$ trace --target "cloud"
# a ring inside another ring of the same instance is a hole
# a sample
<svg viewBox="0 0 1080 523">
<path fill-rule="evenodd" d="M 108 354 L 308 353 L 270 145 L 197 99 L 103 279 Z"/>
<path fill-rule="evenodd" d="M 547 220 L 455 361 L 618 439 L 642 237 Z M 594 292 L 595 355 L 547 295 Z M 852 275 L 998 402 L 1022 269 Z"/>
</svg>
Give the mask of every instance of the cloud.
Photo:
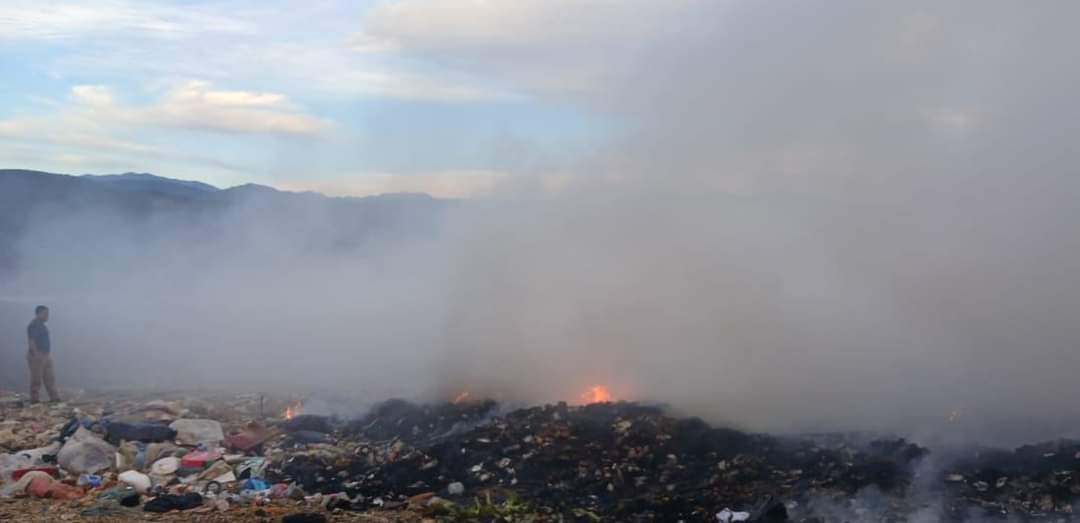
<svg viewBox="0 0 1080 523">
<path fill-rule="evenodd" d="M 85 113 L 68 112 L 67 113 L 39 116 L 21 116 L 0 120 L 0 158 L 6 158 L 12 165 L 49 171 L 61 166 L 66 170 L 108 172 L 138 169 L 146 165 L 161 165 L 163 161 L 176 166 L 196 166 L 201 177 L 234 175 L 246 169 L 234 163 L 193 153 L 143 143 L 121 136 L 113 126 L 104 125 Z"/>
<path fill-rule="evenodd" d="M 99 85 L 80 85 L 72 87 L 72 95 L 78 101 L 85 104 L 95 106 L 109 106 L 113 104 L 113 98 L 111 90 L 108 87 Z"/>
<path fill-rule="evenodd" d="M 239 133 L 275 133 L 297 135 L 317 135 L 331 126 L 329 122 L 305 113 L 291 104 L 284 95 L 275 93 L 215 90 L 209 83 L 201 81 L 189 81 L 169 89 L 158 101 L 143 105 L 127 105 L 116 103 L 109 88 L 101 86 L 77 86 L 72 89 L 72 95 L 77 102 L 100 120 L 128 125 L 168 127 Z"/>
<path fill-rule="evenodd" d="M 670 2 L 656 2 L 644 0 L 578 2 L 571 0 L 521 0 L 513 2 L 493 2 L 481 0 L 404 0 L 377 5 L 365 18 L 362 29 L 350 39 L 353 48 L 361 52 L 376 54 L 398 54 L 421 58 L 459 70 L 481 73 L 489 80 L 502 80 L 527 90 L 553 92 L 595 92 L 611 72 L 633 61 L 638 52 L 666 34 L 694 27 L 685 23 L 706 10 L 715 11 L 720 3 L 701 0 L 681 0 Z"/>
<path fill-rule="evenodd" d="M 409 64 L 392 56 L 356 52 L 339 39 L 298 37 L 278 36 L 271 42 L 258 37 L 250 40 L 224 39 L 212 41 L 216 51 L 210 55 L 187 43 L 172 42 L 114 47 L 103 53 L 77 53 L 66 56 L 54 67 L 64 75 L 73 72 L 96 75 L 111 72 L 155 78 L 197 78 L 219 82 L 234 82 L 239 78 L 253 85 L 272 85 L 276 90 L 334 99 L 365 97 L 444 102 L 468 102 L 514 100 L 524 98 L 521 94 L 481 75 Z"/>
<path fill-rule="evenodd" d="M 210 91 L 200 92 L 196 89 L 188 89 L 188 91 L 182 94 L 185 98 L 194 99 L 201 98 L 206 102 L 214 105 L 225 106 L 272 106 L 279 105 L 285 101 L 284 95 L 273 93 L 258 93 L 239 91 Z"/>
<path fill-rule="evenodd" d="M 392 193 L 423 193 L 442 198 L 468 198 L 489 195 L 500 183 L 505 181 L 508 173 L 495 171 L 477 170 L 465 170 L 415 174 L 371 173 L 352 173 L 321 180 L 288 181 L 278 184 L 282 189 L 296 191 L 314 191 L 329 195 L 348 196 L 362 196 Z"/>
<path fill-rule="evenodd" d="M 343 94 L 372 95 L 389 98 L 451 102 L 493 101 L 521 99 L 521 95 L 491 86 L 475 79 L 400 70 L 371 68 L 367 69 L 342 70 L 324 76 L 317 81 L 317 86 L 329 92 Z"/>
<path fill-rule="evenodd" d="M 46 2 L 34 0 L 11 0 L 0 6 L 0 40 L 10 39 L 62 39 L 105 34 L 136 34 L 161 38 L 175 38 L 208 32 L 249 33 L 254 30 L 252 25 L 236 15 L 208 10 L 204 7 L 155 5 L 150 3 L 115 0 L 96 1 L 92 4 L 68 2 Z"/>
<path fill-rule="evenodd" d="M 145 153 L 157 151 L 157 148 L 131 141 L 113 137 L 107 128 L 82 114 L 74 113 L 46 116 L 19 116 L 0 120 L 0 135 L 6 139 L 27 142 L 43 142 L 56 145 L 103 149 L 120 153 Z"/>
<path fill-rule="evenodd" d="M 0 6 L 0 40 L 31 40 L 37 45 L 63 46 L 59 56 L 34 65 L 57 77 L 99 78 L 103 75 L 159 79 L 196 78 L 231 84 L 239 78 L 250 85 L 266 85 L 292 93 L 316 93 L 321 96 L 350 97 L 378 97 L 449 102 L 508 99 L 517 96 L 504 87 L 477 76 L 425 65 L 420 67 L 392 57 L 355 52 L 347 36 L 354 28 L 360 9 L 348 2 L 329 1 L 304 6 L 303 16 L 316 21 L 317 30 L 295 24 L 296 8 L 280 9 L 260 4 L 230 2 L 228 8 L 205 4 L 180 7 L 157 3 L 108 0 L 96 3 L 93 7 L 73 3 L 17 2 Z"/>
<path fill-rule="evenodd" d="M 314 137 L 333 127 L 330 122 L 305 113 L 282 94 L 215 89 L 207 82 L 188 81 L 167 89 L 157 100 L 144 104 L 128 104 L 120 100 L 107 85 L 78 85 L 71 88 L 71 103 L 47 102 L 56 108 L 53 112 L 40 114 L 21 114 L 0 120 L 0 138 L 30 146 L 62 149 L 58 151 L 45 150 L 49 157 L 67 159 L 60 164 L 70 165 L 73 158 L 98 158 L 86 165 L 125 165 L 135 169 L 145 162 L 167 160 L 212 167 L 216 170 L 234 173 L 242 170 L 241 166 L 219 159 L 208 158 L 199 154 L 143 143 L 135 137 L 149 128 L 181 129 L 236 134 L 263 134 Z M 27 154 L 7 146 L 1 153 L 21 157 Z"/>
<path fill-rule="evenodd" d="M 697 0 L 684 0 L 660 3 L 644 0 L 603 0 L 588 2 L 572 0 L 520 0 L 512 2 L 495 2 L 483 0 L 403 0 L 376 6 L 365 18 L 363 31 L 353 37 L 356 48 L 368 50 L 416 49 L 468 49 L 492 46 L 508 47 L 518 51 L 543 46 L 560 46 L 584 51 L 582 43 L 610 45 L 652 38 L 690 9 L 704 2 Z"/>
<path fill-rule="evenodd" d="M 67 101 L 41 100 L 42 105 L 53 109 L 47 112 L 19 114 L 0 120 L 0 137 L 9 143 L 0 148 L 0 156 L 19 160 L 20 164 L 48 170 L 61 166 L 82 165 L 81 170 L 106 169 L 144 169 L 148 166 L 170 165 L 176 171 L 198 166 L 203 176 L 211 175 L 236 180 L 236 174 L 248 170 L 232 161 L 204 156 L 200 153 L 145 139 L 150 128 L 210 131 L 215 133 L 277 135 L 308 137 L 318 136 L 332 126 L 329 122 L 305 113 L 281 94 L 217 89 L 207 82 L 187 81 L 168 88 L 153 101 L 143 104 L 126 103 L 106 85 L 77 85 L 70 88 L 70 97 Z"/>
</svg>

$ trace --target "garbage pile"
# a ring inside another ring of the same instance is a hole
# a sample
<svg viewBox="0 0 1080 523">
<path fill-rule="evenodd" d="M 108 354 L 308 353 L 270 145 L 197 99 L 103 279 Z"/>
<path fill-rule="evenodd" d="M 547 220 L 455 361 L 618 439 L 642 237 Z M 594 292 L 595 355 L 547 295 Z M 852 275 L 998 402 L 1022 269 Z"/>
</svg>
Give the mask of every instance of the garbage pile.
<svg viewBox="0 0 1080 523">
<path fill-rule="evenodd" d="M 284 447 L 288 439 L 288 421 L 267 413 L 279 408 L 278 404 L 254 395 L 225 401 L 149 401 L 133 398 L 118 401 L 80 400 L 58 405 L 29 404 L 14 396 L 0 401 L 3 417 L 0 421 L 0 445 L 5 453 L 0 454 L 0 497 L 44 499 L 77 504 L 80 517 L 136 518 L 137 514 L 188 511 L 195 513 L 226 512 L 239 507 L 267 507 L 258 512 L 323 509 L 324 495 L 303 493 L 293 485 L 275 485 L 266 481 L 267 449 Z M 275 502 L 287 500 L 290 504 L 275 507 Z"/>
<path fill-rule="evenodd" d="M 335 426 L 336 449 L 295 453 L 268 472 L 277 481 L 294 482 L 307 491 L 344 493 L 350 507 L 421 508 L 426 515 L 460 515 L 462 508 L 478 503 L 511 521 L 528 514 L 567 521 L 876 521 L 979 520 L 1014 517 L 1026 520 L 1070 521 L 1080 493 L 1080 442 L 1061 441 L 1009 451 L 976 449 L 928 460 L 931 451 L 900 438 L 877 438 L 861 434 L 821 434 L 779 437 L 711 427 L 700 420 L 673 418 L 657 407 L 625 402 L 573 406 L 558 404 L 502 412 L 491 402 L 423 406 L 395 400 L 377 406 L 364 418 Z"/>
<path fill-rule="evenodd" d="M 714 521 L 726 507 L 745 507 L 775 514 L 797 508 L 800 499 L 823 492 L 850 495 L 869 485 L 902 497 L 910 482 L 912 467 L 927 451 L 903 440 L 869 441 L 856 447 L 849 439 L 783 439 L 710 427 L 698 419 L 678 419 L 665 415 L 660 408 L 630 403 L 606 403 L 575 407 L 563 404 L 523 409 L 493 416 L 494 404 L 418 406 L 395 400 L 376 407 L 367 417 L 345 424 L 336 448 L 292 454 L 280 467 L 271 467 L 270 474 L 277 481 L 294 482 L 309 492 L 344 492 L 354 504 L 384 507 L 411 506 L 420 498 L 439 509 L 469 504 L 478 498 L 496 503 L 522 499 L 534 513 L 567 520 L 664 521 Z"/>
<path fill-rule="evenodd" d="M 411 444 L 429 444 L 459 434 L 488 420 L 498 412 L 498 404 L 491 400 L 449 403 L 434 405 L 421 405 L 398 399 L 392 399 L 376 405 L 367 415 L 348 424 L 345 431 L 353 437 L 359 436 L 370 441 L 388 440 L 396 438 Z"/>
<path fill-rule="evenodd" d="M 1060 440 L 1035 445 L 1026 445 L 1011 451 L 996 449 L 977 449 L 955 460 L 944 474 L 944 487 L 950 502 L 946 507 L 951 517 L 955 519 L 1014 516 L 1030 520 L 1080 520 L 1080 441 Z"/>
<path fill-rule="evenodd" d="M 928 469 L 928 450 L 902 439 L 843 434 L 779 437 L 712 427 L 698 419 L 672 417 L 659 407 L 623 402 L 571 406 L 564 403 L 510 410 L 486 400 L 422 406 L 397 399 L 377 404 L 356 420 L 299 413 L 294 401 L 248 396 L 207 401 L 187 398 L 149 401 L 137 396 L 47 406 L 0 400 L 0 497 L 44 500 L 76 507 L 82 517 L 140 518 L 147 513 L 218 513 L 239 521 L 238 510 L 258 510 L 258 520 L 314 521 L 323 515 L 377 511 L 386 520 L 523 521 L 865 521 L 954 520 L 1013 517 L 1035 520 L 1070 521 L 1080 488 L 1080 442 L 1061 441 L 1009 451 L 974 449 L 949 458 L 947 466 Z"/>
</svg>

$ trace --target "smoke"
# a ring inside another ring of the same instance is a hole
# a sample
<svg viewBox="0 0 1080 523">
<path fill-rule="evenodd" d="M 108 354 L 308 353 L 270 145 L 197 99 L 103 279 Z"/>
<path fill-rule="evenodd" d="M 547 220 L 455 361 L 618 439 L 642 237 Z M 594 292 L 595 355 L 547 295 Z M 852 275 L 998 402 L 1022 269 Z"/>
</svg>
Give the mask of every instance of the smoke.
<svg viewBox="0 0 1080 523">
<path fill-rule="evenodd" d="M 415 394 L 421 375 L 430 376 L 423 354 L 435 345 L 440 303 L 424 249 L 425 222 L 440 206 L 428 200 L 359 203 L 360 211 L 335 209 L 346 202 L 253 194 L 234 197 L 219 209 L 190 203 L 191 208 L 152 211 L 146 219 L 103 205 L 68 210 L 51 208 L 35 214 L 17 244 L 19 273 L 3 295 L 16 297 L 26 313 L 31 303 L 46 302 L 50 307 L 56 362 L 62 383 L 71 387 L 241 390 L 286 393 Z M 24 342 L 18 328 L 8 338 L 16 348 Z M 397 219 L 395 206 L 417 215 Z"/>
<path fill-rule="evenodd" d="M 921 438 L 1005 441 L 1075 434 L 1075 402 L 1080 289 L 1072 274 L 1078 265 L 1076 152 L 1068 143 L 1077 119 L 1067 95 L 1079 82 L 1069 56 L 1070 29 L 1061 17 L 1065 3 L 1020 10 L 998 3 L 868 5 L 855 2 L 816 5 L 698 4 L 668 32 L 660 34 L 626 67 L 612 67 L 591 92 L 561 93 L 569 100 L 623 121 L 633 132 L 595 158 L 553 199 L 513 203 L 478 212 L 457 240 L 449 342 L 470 382 L 547 398 L 562 397 L 595 381 L 608 383 L 624 396 L 661 401 L 717 422 L 770 430 L 858 428 L 909 433 Z"/>
<path fill-rule="evenodd" d="M 440 42 L 437 25 L 425 27 L 423 45 L 407 46 L 414 33 L 396 34 L 393 19 L 379 18 L 378 35 L 414 59 L 444 63 L 474 75 L 488 74 L 521 90 L 605 116 L 619 132 L 585 158 L 538 160 L 489 200 L 463 203 L 441 215 L 436 236 L 386 237 L 343 250 L 336 245 L 345 225 L 333 216 L 241 204 L 208 223 L 128 223 L 105 215 L 57 212 L 36 218 L 17 246 L 23 270 L 5 294 L 73 297 L 53 310 L 60 374 L 74 384 L 292 388 L 346 391 L 370 401 L 391 394 L 445 398 L 465 388 L 515 401 L 573 400 L 591 384 L 605 384 L 619 397 L 660 402 L 718 423 L 760 430 L 880 430 L 921 438 L 1008 442 L 1073 434 L 1077 429 L 1080 285 L 1072 273 L 1080 266 L 1078 156 L 1070 143 L 1077 120 L 1071 97 L 1080 82 L 1072 60 L 1071 2 L 1024 5 L 988 2 L 876 4 L 834 3 L 683 2 L 648 31 L 613 32 L 617 17 L 634 18 L 635 1 L 621 11 L 577 20 L 587 31 L 531 33 L 493 52 L 480 35 L 465 41 Z M 552 79 L 565 72 L 577 80 L 562 91 Z M 468 21 L 498 25 L 499 16 L 467 16 Z M 546 173 L 571 171 L 553 187 Z M 417 9 L 423 15 L 423 3 L 401 2 L 396 9 Z M 585 49 L 593 32 L 600 49 Z M 469 9 L 501 9 L 486 2 Z"/>
</svg>

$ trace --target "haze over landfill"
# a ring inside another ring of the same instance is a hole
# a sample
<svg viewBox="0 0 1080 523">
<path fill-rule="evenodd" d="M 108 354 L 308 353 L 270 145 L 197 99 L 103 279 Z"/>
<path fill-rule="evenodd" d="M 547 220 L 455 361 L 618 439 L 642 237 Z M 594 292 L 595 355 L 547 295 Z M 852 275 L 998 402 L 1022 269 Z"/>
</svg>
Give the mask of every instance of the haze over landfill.
<svg viewBox="0 0 1080 523">
<path fill-rule="evenodd" d="M 618 398 L 657 402 L 720 425 L 765 431 L 881 430 L 919 438 L 1005 443 L 1073 436 L 1079 431 L 1080 254 L 1075 95 L 1079 81 L 1074 24 L 1080 5 L 1070 2 L 770 3 L 741 1 L 484 1 L 308 2 L 101 2 L 84 8 L 15 0 L 0 2 L 0 63 L 11 80 L 0 85 L 0 167 L 70 174 L 141 172 L 213 185 L 172 193 L 118 190 L 104 181 L 4 174 L 0 178 L 0 338 L 7 383 L 21 383 L 25 324 L 38 302 L 50 304 L 60 382 L 70 387 L 271 389 L 359 398 L 448 399 L 464 390 L 523 404 L 572 399 L 601 383 Z M 65 197 L 53 199 L 37 183 L 63 184 Z"/>
</svg>

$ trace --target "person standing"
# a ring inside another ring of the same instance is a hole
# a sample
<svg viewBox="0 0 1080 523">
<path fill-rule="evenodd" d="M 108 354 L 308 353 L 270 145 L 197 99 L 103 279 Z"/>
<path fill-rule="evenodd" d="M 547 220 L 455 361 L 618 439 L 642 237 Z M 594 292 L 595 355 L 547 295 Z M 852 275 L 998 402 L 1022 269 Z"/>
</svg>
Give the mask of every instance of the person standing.
<svg viewBox="0 0 1080 523">
<path fill-rule="evenodd" d="M 28 326 L 27 331 L 29 348 L 27 357 L 31 373 L 30 398 L 31 403 L 37 403 L 39 399 L 39 390 L 43 382 L 51 402 L 60 402 L 60 397 L 56 390 L 52 359 L 51 358 L 51 345 L 49 331 L 46 323 L 49 318 L 49 309 L 44 306 L 37 306 L 35 310 L 35 317 Z"/>
</svg>

